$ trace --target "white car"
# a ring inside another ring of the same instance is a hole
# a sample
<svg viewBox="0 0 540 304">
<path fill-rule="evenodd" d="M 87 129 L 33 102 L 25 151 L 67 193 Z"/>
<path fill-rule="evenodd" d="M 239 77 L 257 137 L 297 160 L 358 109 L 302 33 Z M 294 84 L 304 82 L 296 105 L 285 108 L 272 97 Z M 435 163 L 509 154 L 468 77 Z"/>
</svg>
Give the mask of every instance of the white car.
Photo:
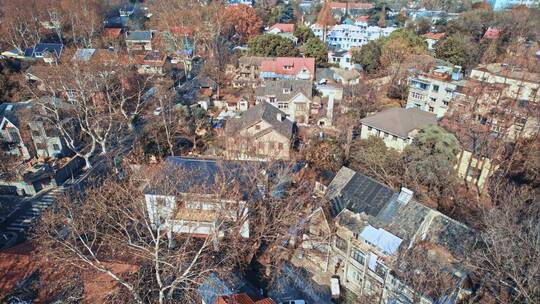
<svg viewBox="0 0 540 304">
<path fill-rule="evenodd" d="M 154 115 L 157 116 L 159 116 L 160 115 L 162 110 L 161 107 L 157 107 L 154 111 Z"/>
<path fill-rule="evenodd" d="M 279 304 L 305 304 L 307 303 L 303 300 L 286 300 L 288 301 L 284 301 Z"/>
</svg>

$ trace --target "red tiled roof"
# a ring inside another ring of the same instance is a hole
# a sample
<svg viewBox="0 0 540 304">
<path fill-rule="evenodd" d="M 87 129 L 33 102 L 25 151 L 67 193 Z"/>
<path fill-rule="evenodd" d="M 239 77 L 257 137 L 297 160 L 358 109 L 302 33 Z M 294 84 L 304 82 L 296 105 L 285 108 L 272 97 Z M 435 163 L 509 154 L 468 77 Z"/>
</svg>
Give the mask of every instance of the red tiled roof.
<svg viewBox="0 0 540 304">
<path fill-rule="evenodd" d="M 364 16 L 360 16 L 356 18 L 356 21 L 359 22 L 368 22 L 369 18 L 369 16 L 362 15 Z"/>
<path fill-rule="evenodd" d="M 430 32 L 423 35 L 426 39 L 430 39 L 437 40 L 442 39 L 445 35 L 445 33 L 432 33 Z"/>
<path fill-rule="evenodd" d="M 483 38 L 490 39 L 498 39 L 500 35 L 500 30 L 496 28 L 489 27 L 487 31 L 485 33 L 483 37 Z"/>
<path fill-rule="evenodd" d="M 270 60 L 266 60 L 261 62 L 261 66 L 260 71 L 274 73 L 282 75 L 296 75 L 300 73 L 303 69 L 307 69 L 311 73 L 312 77 L 315 75 L 315 58 L 285 57 L 278 57 Z M 284 67 L 289 67 L 287 69 Z"/>
<path fill-rule="evenodd" d="M 370 3 L 349 3 L 348 6 L 349 9 L 370 9 L 374 7 L 374 4 Z M 347 4 L 343 2 L 331 2 L 327 5 L 329 5 L 331 9 L 345 9 L 347 6 Z"/>
<path fill-rule="evenodd" d="M 105 28 L 103 31 L 103 36 L 109 38 L 115 39 L 119 37 L 121 33 L 122 28 Z"/>
<path fill-rule="evenodd" d="M 279 23 L 275 23 L 269 30 L 271 30 L 276 28 L 278 29 L 282 32 L 293 33 L 294 31 L 294 24 Z"/>
<path fill-rule="evenodd" d="M 253 300 L 248 294 L 244 293 L 240 294 L 219 296 L 216 300 L 215 304 L 275 304 L 275 302 L 269 298 L 262 299 L 257 301 Z"/>
<path fill-rule="evenodd" d="M 170 28 L 172 29 L 170 30 L 172 34 L 179 35 L 191 36 L 192 35 L 194 30 L 193 29 L 192 27 L 182 26 L 175 26 Z"/>
<path fill-rule="evenodd" d="M 5 295 L 11 292 L 17 284 L 27 278 L 38 269 L 40 285 L 44 288 L 39 288 L 37 296 L 33 303 L 48 303 L 55 292 L 62 288 L 61 284 L 65 279 L 69 279 L 65 272 L 65 269 L 56 265 L 46 257 L 35 250 L 35 249 L 29 242 L 16 246 L 4 251 L 0 252 L 0 277 L 0 294 Z M 118 284 L 107 274 L 90 269 L 81 271 L 81 276 L 84 286 L 84 296 L 83 303 L 104 303 L 107 296 L 117 288 Z M 122 274 L 137 271 L 138 266 L 120 263 L 104 262 L 103 264 L 117 274 Z"/>
</svg>

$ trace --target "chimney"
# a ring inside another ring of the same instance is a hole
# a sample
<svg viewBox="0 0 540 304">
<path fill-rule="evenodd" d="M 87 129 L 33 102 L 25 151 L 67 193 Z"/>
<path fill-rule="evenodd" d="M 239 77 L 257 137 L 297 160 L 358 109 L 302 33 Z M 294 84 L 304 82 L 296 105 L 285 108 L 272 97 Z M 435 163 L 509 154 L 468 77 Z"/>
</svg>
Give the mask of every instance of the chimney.
<svg viewBox="0 0 540 304">
<path fill-rule="evenodd" d="M 399 202 L 404 205 L 408 203 L 412 198 L 414 193 L 413 191 L 405 187 L 401 187 L 401 190 L 399 194 L 397 199 L 398 201 Z"/>
<path fill-rule="evenodd" d="M 276 117 L 279 122 L 280 120 L 280 122 L 284 120 L 281 118 L 283 118 L 281 113 L 277 113 Z"/>
<path fill-rule="evenodd" d="M 334 98 L 333 94 L 329 94 L 328 99 L 327 110 L 326 117 L 331 121 L 333 120 L 334 102 Z"/>
</svg>

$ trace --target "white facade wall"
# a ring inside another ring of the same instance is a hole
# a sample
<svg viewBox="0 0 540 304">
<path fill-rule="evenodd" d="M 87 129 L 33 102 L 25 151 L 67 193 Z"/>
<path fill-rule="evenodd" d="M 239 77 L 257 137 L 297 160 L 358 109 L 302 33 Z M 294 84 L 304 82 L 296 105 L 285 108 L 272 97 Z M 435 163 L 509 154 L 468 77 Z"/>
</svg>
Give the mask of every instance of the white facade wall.
<svg viewBox="0 0 540 304">
<path fill-rule="evenodd" d="M 384 28 L 373 26 L 363 26 L 343 24 L 338 25 L 326 29 L 326 39 L 324 39 L 325 31 L 323 27 L 315 23 L 311 28 L 314 34 L 321 40 L 326 41 L 327 45 L 340 49 L 348 50 L 352 47 L 360 47 L 368 43 L 369 41 L 379 39 L 379 38 L 389 36 L 396 28 L 392 27 Z"/>
<path fill-rule="evenodd" d="M 417 108 L 423 111 L 434 113 L 439 118 L 443 117 L 447 111 L 450 103 L 454 97 L 457 86 L 455 83 L 438 79 L 420 76 L 409 79 L 409 93 L 407 101 L 406 108 Z"/>
<path fill-rule="evenodd" d="M 404 150 L 411 142 L 412 144 L 412 138 L 403 138 L 375 128 L 366 125 L 362 125 L 361 128 L 360 139 L 366 139 L 372 136 L 378 137 L 382 139 L 387 147 L 392 148 L 400 152 Z"/>
</svg>

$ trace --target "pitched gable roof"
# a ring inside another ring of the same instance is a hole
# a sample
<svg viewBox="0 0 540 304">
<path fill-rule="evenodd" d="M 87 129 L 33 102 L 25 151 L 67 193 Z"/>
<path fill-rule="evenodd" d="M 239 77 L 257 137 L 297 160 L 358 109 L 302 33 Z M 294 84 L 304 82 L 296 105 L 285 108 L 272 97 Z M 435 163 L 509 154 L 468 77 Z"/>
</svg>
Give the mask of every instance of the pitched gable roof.
<svg viewBox="0 0 540 304">
<path fill-rule="evenodd" d="M 272 125 L 273 129 L 288 138 L 292 138 L 293 128 L 293 122 L 285 118 L 286 114 L 280 110 L 266 102 L 260 102 L 260 103 L 244 112 L 240 118 L 232 118 L 227 121 L 225 130 L 226 134 L 232 135 L 236 134 L 241 130 L 245 129 L 261 121 L 264 121 Z M 281 121 L 277 120 L 278 114 L 281 114 L 282 119 Z"/>
<path fill-rule="evenodd" d="M 297 75 L 304 70 L 309 71 L 313 78 L 315 74 L 315 58 L 285 57 L 277 57 L 269 60 L 265 60 L 261 62 L 261 72 L 272 73 L 283 75 Z"/>
<path fill-rule="evenodd" d="M 311 99 L 313 97 L 312 82 L 308 80 L 291 80 L 280 79 L 276 80 L 268 80 L 263 82 L 260 86 L 256 88 L 255 95 L 258 96 L 275 96 L 278 101 L 288 101 L 299 93 L 304 94 L 307 98 Z M 289 93 L 285 93 L 284 90 L 288 90 Z"/>
<path fill-rule="evenodd" d="M 391 188 L 371 178 L 361 174 L 358 174 L 354 171 L 346 167 L 342 167 L 338 172 L 328 187 L 327 199 L 335 202 L 332 206 L 331 212 L 335 216 L 344 209 L 348 209 L 356 213 L 365 213 L 376 217 L 394 194 Z"/>
<path fill-rule="evenodd" d="M 435 33 L 429 32 L 423 35 L 423 37 L 427 39 L 438 40 L 439 40 L 445 37 L 446 34 L 444 33 Z"/>
<path fill-rule="evenodd" d="M 269 28 L 269 32 L 270 31 L 274 29 L 278 29 L 282 32 L 289 33 L 293 33 L 294 31 L 294 24 L 278 23 L 275 24 Z"/>
<path fill-rule="evenodd" d="M 407 109 L 399 108 L 392 108 L 367 117 L 361 120 L 361 124 L 369 126 L 403 138 L 407 138 L 409 133 L 414 130 L 423 128 L 429 125 L 437 124 L 436 114 L 427 112 L 414 108 Z"/>
<path fill-rule="evenodd" d="M 346 167 L 342 167 L 328 187 L 326 198 L 332 202 L 331 211 L 340 225 L 345 226 L 355 232 L 360 234 L 366 231 L 366 227 L 372 226 L 368 229 L 380 235 L 379 227 L 409 243 L 428 242 L 446 249 L 455 256 L 462 254 L 468 242 L 472 240 L 472 231 L 465 225 L 447 216 L 416 201 L 412 197 L 407 203 L 399 198 L 399 193 L 395 192 L 389 187 L 360 173 L 354 171 Z M 397 240 L 391 240 L 393 244 L 397 244 Z"/>
</svg>

